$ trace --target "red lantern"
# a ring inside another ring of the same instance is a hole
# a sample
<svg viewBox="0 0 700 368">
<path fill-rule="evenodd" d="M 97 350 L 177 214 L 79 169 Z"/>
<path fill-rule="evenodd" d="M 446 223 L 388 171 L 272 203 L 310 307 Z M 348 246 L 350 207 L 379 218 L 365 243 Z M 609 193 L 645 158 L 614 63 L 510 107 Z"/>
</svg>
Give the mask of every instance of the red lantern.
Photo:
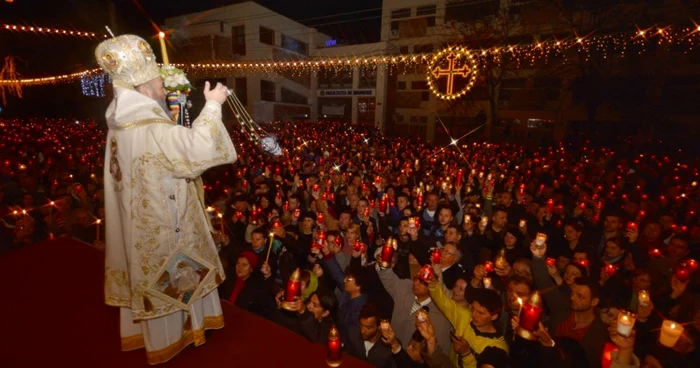
<svg viewBox="0 0 700 368">
<path fill-rule="evenodd" d="M 429 283 L 434 275 L 433 270 L 431 266 L 426 264 L 419 270 L 418 277 L 423 281 L 426 283 Z"/>
<path fill-rule="evenodd" d="M 389 238 L 385 244 L 383 245 L 382 250 L 380 256 L 380 266 L 383 268 L 387 268 L 391 267 L 392 260 L 394 253 L 397 248 L 397 243 L 395 239 Z"/>
<path fill-rule="evenodd" d="M 546 265 L 550 267 L 555 267 L 556 265 L 556 261 L 555 259 L 551 257 L 547 257 L 545 261 Z"/>
<path fill-rule="evenodd" d="M 533 332 L 538 330 L 543 310 L 541 297 L 537 291 L 535 291 L 525 304 L 521 306 L 519 317 L 519 325 L 515 332 L 522 338 L 533 341 L 539 339 L 531 332 Z"/>
<path fill-rule="evenodd" d="M 432 250 L 430 257 L 432 263 L 435 264 L 440 264 L 441 258 L 441 250 L 438 248 L 436 248 Z"/>
<path fill-rule="evenodd" d="M 301 296 L 301 276 L 299 268 L 297 268 L 290 277 L 287 283 L 285 291 L 284 300 L 280 305 L 285 309 L 290 310 L 290 302 L 292 302 L 297 298 Z"/>
<path fill-rule="evenodd" d="M 328 336 L 327 345 L 327 356 L 326 361 L 329 367 L 337 367 L 341 365 L 342 361 L 342 343 L 341 336 L 339 331 L 335 325 L 333 325 L 329 332 Z"/>
</svg>

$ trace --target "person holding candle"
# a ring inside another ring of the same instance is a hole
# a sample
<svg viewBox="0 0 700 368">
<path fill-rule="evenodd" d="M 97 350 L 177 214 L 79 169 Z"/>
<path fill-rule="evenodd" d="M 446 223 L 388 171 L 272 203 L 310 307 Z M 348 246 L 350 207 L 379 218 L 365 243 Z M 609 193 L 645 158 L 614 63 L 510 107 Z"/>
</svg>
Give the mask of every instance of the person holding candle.
<svg viewBox="0 0 700 368">
<path fill-rule="evenodd" d="M 462 255 L 456 244 L 447 242 L 440 253 L 440 263 L 434 266 L 438 277 L 448 289 L 452 289 L 457 279 L 464 278 L 466 274 L 460 262 Z"/>
<path fill-rule="evenodd" d="M 360 311 L 358 316 L 359 320 L 359 325 L 355 325 L 349 329 L 349 338 L 345 340 L 348 353 L 363 361 L 370 363 L 372 366 L 382 368 L 396 368 L 396 366 L 390 347 L 381 340 L 382 336 L 382 331 L 380 327 L 380 323 L 381 319 L 378 306 L 371 302 L 364 305 Z"/>
<path fill-rule="evenodd" d="M 448 354 L 450 343 L 449 335 L 450 327 L 449 322 L 432 301 L 428 290 L 427 283 L 417 276 L 412 279 L 399 279 L 397 275 L 390 269 L 383 269 L 377 266 L 376 271 L 382 284 L 393 300 L 393 309 L 391 323 L 395 330 L 398 339 L 404 344 L 404 348 L 406 348 L 411 336 L 415 331 L 413 322 L 417 311 L 421 308 L 427 306 L 429 310 L 429 317 L 432 322 L 435 329 L 439 344 L 444 353 Z"/>
<path fill-rule="evenodd" d="M 211 167 L 236 162 L 237 154 L 229 134 L 222 121 L 221 106 L 227 99 L 228 88 L 218 83 L 213 89 L 207 81 L 202 91 L 207 104 L 189 129 L 173 124 L 165 98 L 162 76 L 152 49 L 146 41 L 134 35 L 122 35 L 102 41 L 95 50 L 95 57 L 100 67 L 112 77 L 115 96 L 106 113 L 108 128 L 104 178 L 106 249 L 105 303 L 121 308 L 122 349 L 129 350 L 145 347 L 148 362 L 155 365 L 173 358 L 185 345 L 204 343 L 204 330 L 223 328 L 223 317 L 216 289 L 224 280 L 225 274 L 211 234 L 213 230 L 206 214 L 201 175 Z M 158 281 L 161 273 L 157 271 L 169 258 L 186 251 L 191 252 L 213 272 L 214 277 L 207 278 L 199 285 L 189 310 L 183 310 L 166 299 L 154 297 L 147 292 L 148 286 Z M 185 320 L 190 321 L 190 329 L 185 329 Z M 144 344 L 141 336 L 149 341 Z M 193 334 L 187 330 L 202 332 Z"/>
<path fill-rule="evenodd" d="M 265 281 L 262 275 L 257 267 L 259 262 L 258 256 L 250 251 L 244 251 L 239 255 L 233 271 L 229 275 L 222 285 L 218 289 L 221 299 L 253 313 L 269 319 L 274 311 L 274 300 L 270 287 Z"/>
<path fill-rule="evenodd" d="M 368 302 L 369 298 L 363 288 L 369 286 L 369 277 L 365 268 L 355 264 L 348 266 L 345 271 L 342 270 L 335 259 L 332 257 L 323 261 L 324 269 L 342 292 L 340 293 L 338 315 L 336 319 L 338 322 L 338 327 L 343 337 L 343 341 L 348 341 L 349 333 L 353 328 L 357 328 L 359 321 L 359 313 L 363 306 Z"/>
<path fill-rule="evenodd" d="M 454 328 L 456 339 L 462 340 L 468 344 L 470 350 L 457 354 L 451 351 L 451 361 L 455 366 L 476 367 L 476 358 L 474 353 L 479 354 L 489 346 L 508 352 L 508 346 L 505 341 L 502 329 L 494 323 L 498 318 L 502 310 L 503 304 L 494 290 L 480 289 L 469 290 L 472 296 L 471 309 L 467 309 L 460 306 L 448 296 L 443 287 L 434 277 L 428 286 L 430 297 Z"/>
</svg>

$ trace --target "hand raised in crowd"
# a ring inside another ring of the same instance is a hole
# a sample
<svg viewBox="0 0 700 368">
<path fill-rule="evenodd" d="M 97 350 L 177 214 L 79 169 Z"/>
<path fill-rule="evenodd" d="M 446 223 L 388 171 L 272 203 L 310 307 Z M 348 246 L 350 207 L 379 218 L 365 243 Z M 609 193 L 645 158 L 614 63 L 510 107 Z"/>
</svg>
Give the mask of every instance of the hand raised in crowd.
<svg viewBox="0 0 700 368">
<path fill-rule="evenodd" d="M 210 88 L 210 83 L 206 80 L 203 92 L 206 101 L 215 101 L 222 105 L 228 97 L 228 88 L 224 85 L 218 82 L 214 88 Z"/>
<path fill-rule="evenodd" d="M 625 235 L 628 239 L 630 243 L 636 243 L 637 240 L 639 235 L 639 231 L 638 228 L 630 228 L 626 229 Z"/>
<path fill-rule="evenodd" d="M 504 261 L 502 265 L 496 265 L 494 268 L 494 273 L 501 277 L 507 277 L 511 274 L 512 269 L 511 265 L 508 262 Z"/>
<path fill-rule="evenodd" d="M 437 348 L 437 343 L 434 328 L 430 320 L 423 322 L 416 322 L 416 328 L 424 338 L 426 342 L 426 347 L 428 355 L 431 357 Z"/>
<path fill-rule="evenodd" d="M 456 336 L 450 333 L 450 337 L 452 344 L 453 351 L 459 355 L 467 355 L 471 353 L 471 349 L 468 342 L 462 337 Z"/>
<path fill-rule="evenodd" d="M 547 330 L 541 322 L 540 321 L 538 330 L 533 333 L 538 337 L 541 344 L 546 347 L 552 347 L 556 344 L 555 343 L 553 339 Z"/>
<path fill-rule="evenodd" d="M 385 344 L 389 345 L 393 350 L 398 350 L 400 343 L 396 337 L 395 333 L 393 329 L 389 323 L 380 323 L 380 327 L 382 340 Z"/>
<path fill-rule="evenodd" d="M 480 264 L 474 267 L 474 279 L 478 280 L 480 283 L 486 276 L 487 278 L 488 273 L 485 268 L 482 264 Z"/>
</svg>

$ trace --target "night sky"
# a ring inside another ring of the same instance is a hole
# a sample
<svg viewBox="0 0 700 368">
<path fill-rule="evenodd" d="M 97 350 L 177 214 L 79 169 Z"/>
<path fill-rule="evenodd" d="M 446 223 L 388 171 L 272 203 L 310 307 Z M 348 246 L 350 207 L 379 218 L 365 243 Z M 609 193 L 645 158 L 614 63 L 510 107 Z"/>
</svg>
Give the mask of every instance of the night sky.
<svg viewBox="0 0 700 368">
<path fill-rule="evenodd" d="M 103 38 L 93 39 L 56 35 L 46 35 L 12 32 L 0 28 L 0 64 L 6 55 L 14 56 L 21 78 L 39 77 L 72 73 L 97 67 L 93 54 L 95 47 Z M 261 5 L 340 40 L 345 40 L 349 43 L 375 42 L 379 40 L 382 0 L 259 0 Z M 0 23 L 79 30 L 105 33 L 105 25 L 109 24 L 107 0 L 16 0 L 12 3 L 0 0 Z M 102 116 L 107 103 L 106 99 L 82 97 L 79 81 L 55 86 L 24 87 L 24 99 L 18 99 L 11 97 L 4 109 L 4 117 L 14 115 L 96 117 Z M 140 8 L 135 0 L 114 0 L 118 16 L 116 34 L 133 33 L 153 41 L 156 31 L 151 22 L 161 26 L 165 18 L 237 3 L 230 0 L 202 0 L 188 1 L 140 0 Z"/>
</svg>

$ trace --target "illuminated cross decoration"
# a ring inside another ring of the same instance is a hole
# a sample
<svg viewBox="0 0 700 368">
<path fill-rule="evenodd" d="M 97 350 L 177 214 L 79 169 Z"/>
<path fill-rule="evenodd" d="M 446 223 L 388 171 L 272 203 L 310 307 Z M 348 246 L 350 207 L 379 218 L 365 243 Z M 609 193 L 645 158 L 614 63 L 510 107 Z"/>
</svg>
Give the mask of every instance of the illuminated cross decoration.
<svg viewBox="0 0 700 368">
<path fill-rule="evenodd" d="M 438 79 L 443 76 L 447 76 L 447 84 L 446 95 L 450 95 L 453 94 L 454 80 L 455 76 L 468 77 L 471 70 L 465 63 L 460 69 L 455 69 L 455 63 L 456 55 L 447 56 L 448 61 L 449 59 L 448 67 L 445 69 L 438 67 L 433 70 L 432 73 L 435 78 Z"/>
</svg>

